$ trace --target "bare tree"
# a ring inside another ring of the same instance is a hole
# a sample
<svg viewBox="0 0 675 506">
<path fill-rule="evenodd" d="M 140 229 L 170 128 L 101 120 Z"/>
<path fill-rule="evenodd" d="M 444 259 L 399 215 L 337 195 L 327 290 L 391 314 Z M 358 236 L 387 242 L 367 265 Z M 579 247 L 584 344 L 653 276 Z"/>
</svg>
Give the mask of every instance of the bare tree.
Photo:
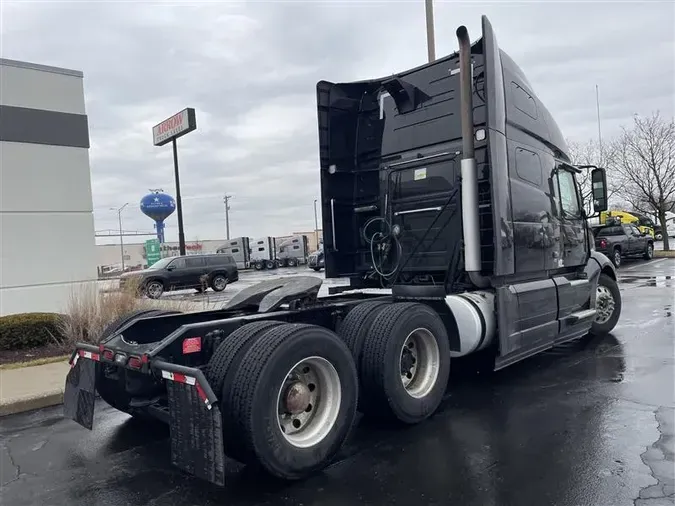
<svg viewBox="0 0 675 506">
<path fill-rule="evenodd" d="M 611 143 L 608 145 L 602 145 L 598 142 L 594 140 L 589 140 L 585 142 L 580 142 L 567 140 L 568 148 L 571 161 L 575 165 L 595 165 L 606 169 L 608 186 L 608 201 L 616 192 L 613 176 L 611 178 L 612 170 L 611 162 L 613 158 L 612 153 L 614 147 Z M 589 216 L 593 213 L 591 179 L 591 170 L 583 170 L 578 178 L 583 206 Z"/>
<path fill-rule="evenodd" d="M 631 128 L 623 128 L 620 136 L 613 142 L 612 165 L 618 184 L 618 193 L 636 209 L 657 216 L 662 229 L 666 231 L 666 212 L 672 209 L 675 196 L 675 121 L 663 119 L 657 111 L 650 117 L 634 116 L 634 122 Z M 668 234 L 664 232 L 664 250 L 669 250 Z"/>
</svg>

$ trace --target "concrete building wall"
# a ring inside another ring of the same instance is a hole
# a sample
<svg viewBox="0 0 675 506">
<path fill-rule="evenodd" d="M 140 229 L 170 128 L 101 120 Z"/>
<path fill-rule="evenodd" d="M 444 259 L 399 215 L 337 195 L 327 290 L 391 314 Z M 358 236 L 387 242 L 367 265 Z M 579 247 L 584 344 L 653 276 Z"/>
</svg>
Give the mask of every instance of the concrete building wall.
<svg viewBox="0 0 675 506">
<path fill-rule="evenodd" d="M 64 310 L 71 295 L 78 286 L 96 280 L 96 257 L 90 176 L 88 123 L 85 108 L 82 72 L 0 59 L 0 244 L 0 315 L 23 312 Z"/>
</svg>

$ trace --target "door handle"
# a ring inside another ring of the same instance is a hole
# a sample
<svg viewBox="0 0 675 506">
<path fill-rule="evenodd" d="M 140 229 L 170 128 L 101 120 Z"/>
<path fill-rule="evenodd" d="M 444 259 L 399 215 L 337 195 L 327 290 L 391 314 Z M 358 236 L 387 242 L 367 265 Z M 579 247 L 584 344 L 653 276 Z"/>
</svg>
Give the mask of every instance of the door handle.
<svg viewBox="0 0 675 506">
<path fill-rule="evenodd" d="M 422 208 L 418 209 L 399 211 L 395 212 L 394 215 L 397 216 L 401 215 L 419 213 L 433 211 L 440 211 L 442 208 L 442 206 L 438 206 L 436 207 Z"/>
<path fill-rule="evenodd" d="M 336 238 L 335 215 L 334 208 L 334 200 L 336 199 L 331 199 L 330 203 L 331 215 L 332 232 L 333 240 L 333 247 L 335 251 L 338 251 L 337 243 Z"/>
</svg>

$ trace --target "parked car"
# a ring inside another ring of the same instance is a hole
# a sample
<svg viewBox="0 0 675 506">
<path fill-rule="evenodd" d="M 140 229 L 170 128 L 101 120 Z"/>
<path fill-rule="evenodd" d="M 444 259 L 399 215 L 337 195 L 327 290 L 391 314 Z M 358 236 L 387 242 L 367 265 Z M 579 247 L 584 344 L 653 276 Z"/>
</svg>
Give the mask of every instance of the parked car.
<svg viewBox="0 0 675 506">
<path fill-rule="evenodd" d="M 120 281 L 120 289 L 132 281 L 138 286 L 140 291 L 150 298 L 157 299 L 166 291 L 188 289 L 192 288 L 202 291 L 209 287 L 218 292 L 225 290 L 227 284 L 238 280 L 238 270 L 236 262 L 232 255 L 224 254 L 207 254 L 203 255 L 194 255 L 170 257 L 163 258 L 146 269 L 122 275 Z"/>
<path fill-rule="evenodd" d="M 654 245 L 654 239 L 650 234 L 641 232 L 635 225 L 629 224 L 623 224 L 619 225 L 607 225 L 594 228 L 596 250 L 608 256 L 616 267 L 620 265 L 623 258 L 636 257 L 642 257 L 648 261 L 653 257 Z"/>
</svg>

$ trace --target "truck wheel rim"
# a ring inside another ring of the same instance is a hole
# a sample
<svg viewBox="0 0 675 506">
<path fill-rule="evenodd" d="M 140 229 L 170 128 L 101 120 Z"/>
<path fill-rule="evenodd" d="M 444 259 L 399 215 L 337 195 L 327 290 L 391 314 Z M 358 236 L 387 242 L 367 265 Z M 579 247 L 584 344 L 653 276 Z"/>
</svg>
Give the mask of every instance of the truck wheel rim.
<svg viewBox="0 0 675 506">
<path fill-rule="evenodd" d="M 614 253 L 615 261 L 615 265 L 617 266 L 620 264 L 621 260 L 621 256 L 619 252 L 618 251 Z"/>
<path fill-rule="evenodd" d="M 224 289 L 226 286 L 226 282 L 225 278 L 221 277 L 216 277 L 214 280 L 214 285 L 216 289 Z"/>
<path fill-rule="evenodd" d="M 649 245 L 648 248 L 648 256 L 650 259 L 653 255 L 653 246 Z"/>
<path fill-rule="evenodd" d="M 415 398 L 422 398 L 429 394 L 437 382 L 440 368 L 440 350 L 434 335 L 426 328 L 418 328 L 407 336 L 400 353 L 400 372 L 402 384 L 409 395 Z"/>
<path fill-rule="evenodd" d="M 328 435 L 337 420 L 341 404 L 341 384 L 338 372 L 330 362 L 322 357 L 313 356 L 300 361 L 292 367 L 286 375 L 277 397 L 277 417 L 279 428 L 285 440 L 295 447 L 307 448 L 317 445 Z"/>
<path fill-rule="evenodd" d="M 159 296 L 162 292 L 162 288 L 160 284 L 155 282 L 148 284 L 148 293 L 153 297 Z"/>
<path fill-rule="evenodd" d="M 615 300 L 610 290 L 605 286 L 598 286 L 596 296 L 596 310 L 597 312 L 595 322 L 601 324 L 606 323 L 613 315 L 615 307 Z"/>
</svg>

